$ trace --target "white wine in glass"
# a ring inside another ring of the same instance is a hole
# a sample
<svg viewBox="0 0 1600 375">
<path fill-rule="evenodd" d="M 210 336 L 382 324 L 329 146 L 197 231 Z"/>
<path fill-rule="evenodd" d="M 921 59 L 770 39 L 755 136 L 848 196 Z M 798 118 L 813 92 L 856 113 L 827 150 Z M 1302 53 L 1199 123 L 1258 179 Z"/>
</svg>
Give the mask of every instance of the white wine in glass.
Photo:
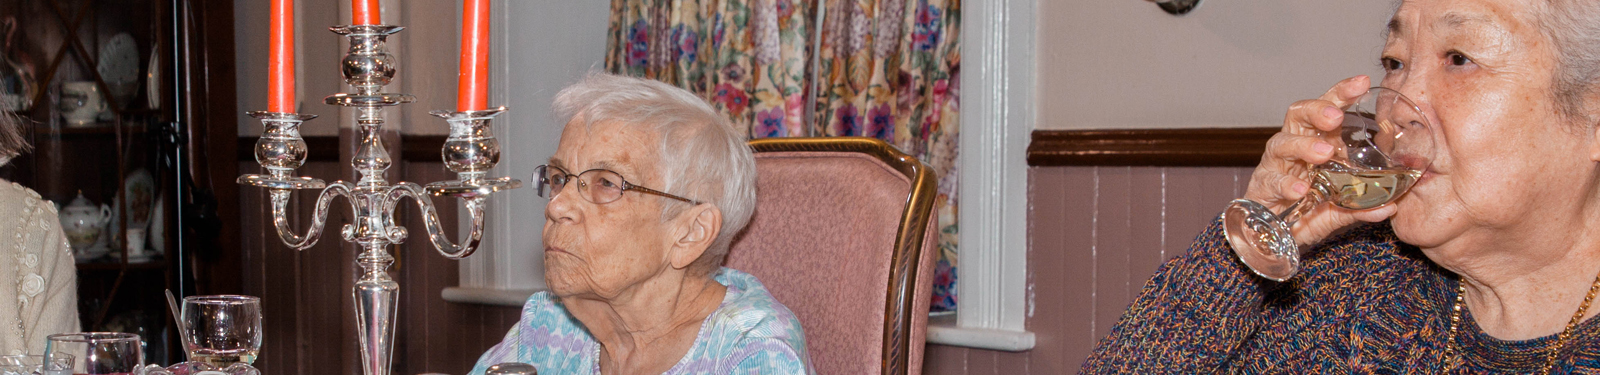
<svg viewBox="0 0 1600 375">
<path fill-rule="evenodd" d="M 1376 208 L 1389 202 L 1409 189 L 1422 175 L 1422 171 L 1405 169 L 1367 170 L 1349 167 L 1339 163 L 1328 163 L 1318 167 L 1318 177 L 1333 187 L 1333 195 L 1327 200 L 1340 207 L 1353 210 L 1362 210 Z"/>
<path fill-rule="evenodd" d="M 1339 130 L 1331 132 L 1316 132 L 1316 136 L 1334 147 L 1334 154 L 1329 162 L 1311 167 L 1311 187 L 1305 196 L 1280 212 L 1274 213 L 1263 204 L 1246 199 L 1235 199 L 1223 213 L 1224 231 L 1235 253 L 1254 273 L 1271 280 L 1284 281 L 1298 273 L 1300 266 L 1299 247 L 1292 235 L 1292 228 L 1300 218 L 1325 202 L 1348 210 L 1364 210 L 1380 207 L 1399 198 L 1424 176 L 1434 151 L 1432 128 L 1425 116 L 1415 104 L 1395 90 L 1374 86 L 1355 100 L 1345 113 Z"/>
<path fill-rule="evenodd" d="M 202 348 L 189 351 L 188 355 L 189 361 L 206 363 L 220 369 L 226 368 L 236 363 L 252 364 L 259 353 L 259 349 L 206 349 Z"/>
</svg>

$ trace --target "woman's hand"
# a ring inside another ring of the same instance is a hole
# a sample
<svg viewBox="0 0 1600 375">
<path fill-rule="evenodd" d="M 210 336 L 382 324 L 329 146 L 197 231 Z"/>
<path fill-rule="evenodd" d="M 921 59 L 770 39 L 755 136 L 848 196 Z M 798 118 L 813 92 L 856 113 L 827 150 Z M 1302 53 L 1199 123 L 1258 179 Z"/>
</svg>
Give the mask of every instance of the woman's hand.
<svg viewBox="0 0 1600 375">
<path fill-rule="evenodd" d="M 1370 86 L 1370 77 L 1357 76 L 1340 81 L 1318 99 L 1297 101 L 1287 111 L 1281 131 L 1270 139 L 1260 163 L 1254 171 L 1244 198 L 1263 204 L 1275 213 L 1280 213 L 1307 194 L 1311 187 L 1311 167 L 1331 160 L 1336 146 L 1325 142 L 1317 136 L 1322 132 L 1337 131 L 1341 124 L 1345 109 Z M 1372 222 L 1384 220 L 1396 212 L 1393 204 L 1370 210 L 1354 211 L 1323 203 L 1301 217 L 1292 230 L 1296 242 L 1301 245 L 1314 244 L 1335 231 L 1359 220 Z"/>
</svg>

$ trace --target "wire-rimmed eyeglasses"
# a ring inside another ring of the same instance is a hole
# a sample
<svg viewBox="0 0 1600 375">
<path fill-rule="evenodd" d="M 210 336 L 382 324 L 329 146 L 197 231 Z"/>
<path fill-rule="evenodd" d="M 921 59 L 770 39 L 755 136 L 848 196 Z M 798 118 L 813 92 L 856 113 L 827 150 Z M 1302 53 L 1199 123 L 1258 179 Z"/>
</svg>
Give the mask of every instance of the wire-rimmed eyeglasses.
<svg viewBox="0 0 1600 375">
<path fill-rule="evenodd" d="M 574 180 L 578 182 L 578 190 L 581 197 L 595 204 L 606 204 L 620 199 L 623 192 L 631 190 L 673 199 L 696 205 L 701 202 L 629 183 L 618 173 L 604 169 L 590 169 L 574 175 L 559 167 L 547 165 L 536 166 L 533 178 L 535 190 L 540 197 L 551 199 L 562 192 L 568 183 Z"/>
</svg>

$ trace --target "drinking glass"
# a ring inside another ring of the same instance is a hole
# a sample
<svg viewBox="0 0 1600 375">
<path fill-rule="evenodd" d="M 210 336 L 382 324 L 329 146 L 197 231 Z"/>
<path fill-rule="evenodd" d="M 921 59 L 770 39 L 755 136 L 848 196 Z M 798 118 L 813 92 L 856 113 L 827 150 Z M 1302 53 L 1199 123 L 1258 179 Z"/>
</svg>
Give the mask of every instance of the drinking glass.
<svg viewBox="0 0 1600 375">
<path fill-rule="evenodd" d="M 1397 91 L 1381 87 L 1373 87 L 1356 99 L 1346 111 L 1339 130 L 1331 132 L 1317 131 L 1315 135 L 1335 148 L 1332 158 L 1326 163 L 1309 167 L 1311 186 L 1305 196 L 1279 213 L 1274 213 L 1260 203 L 1245 199 L 1234 200 L 1224 212 L 1224 229 L 1236 255 L 1256 274 L 1277 281 L 1287 280 L 1298 272 L 1300 264 L 1299 248 L 1290 230 L 1303 216 L 1325 202 L 1349 210 L 1365 210 L 1380 207 L 1400 197 L 1424 174 L 1433 157 L 1434 145 L 1432 127 L 1416 105 Z"/>
<path fill-rule="evenodd" d="M 185 296 L 181 311 L 185 349 L 189 361 L 206 363 L 222 370 L 236 364 L 250 365 L 257 358 L 262 340 L 262 322 L 260 300 L 256 297 L 235 295 Z"/>
<path fill-rule="evenodd" d="M 38 355 L 14 355 L 0 356 L 0 375 L 37 375 L 63 373 L 72 365 L 73 356 L 65 353 L 58 353 L 52 356 Z"/>
<path fill-rule="evenodd" d="M 86 375 L 143 374 L 143 343 L 138 335 L 126 333 L 88 332 L 49 335 L 45 356 L 54 359 L 64 360 L 67 365 L 58 372 L 46 369 L 45 374 L 57 373 Z"/>
</svg>

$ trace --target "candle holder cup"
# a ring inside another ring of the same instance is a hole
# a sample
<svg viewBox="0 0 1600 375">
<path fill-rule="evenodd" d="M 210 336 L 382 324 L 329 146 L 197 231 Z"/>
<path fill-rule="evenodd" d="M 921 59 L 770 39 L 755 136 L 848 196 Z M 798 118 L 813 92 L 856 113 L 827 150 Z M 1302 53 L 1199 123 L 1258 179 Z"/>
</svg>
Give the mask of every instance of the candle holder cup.
<svg viewBox="0 0 1600 375">
<path fill-rule="evenodd" d="M 458 180 L 437 182 L 426 185 L 428 192 L 436 196 L 451 196 L 465 198 L 491 194 L 498 191 L 521 187 L 521 181 L 509 177 L 491 178 L 484 177 L 498 163 L 500 155 L 500 147 L 490 125 L 492 118 L 504 112 L 505 107 L 485 110 L 457 112 L 439 111 L 432 111 L 431 114 L 446 120 L 450 127 L 450 133 L 441 152 L 443 161 L 450 171 L 457 173 Z"/>
</svg>

